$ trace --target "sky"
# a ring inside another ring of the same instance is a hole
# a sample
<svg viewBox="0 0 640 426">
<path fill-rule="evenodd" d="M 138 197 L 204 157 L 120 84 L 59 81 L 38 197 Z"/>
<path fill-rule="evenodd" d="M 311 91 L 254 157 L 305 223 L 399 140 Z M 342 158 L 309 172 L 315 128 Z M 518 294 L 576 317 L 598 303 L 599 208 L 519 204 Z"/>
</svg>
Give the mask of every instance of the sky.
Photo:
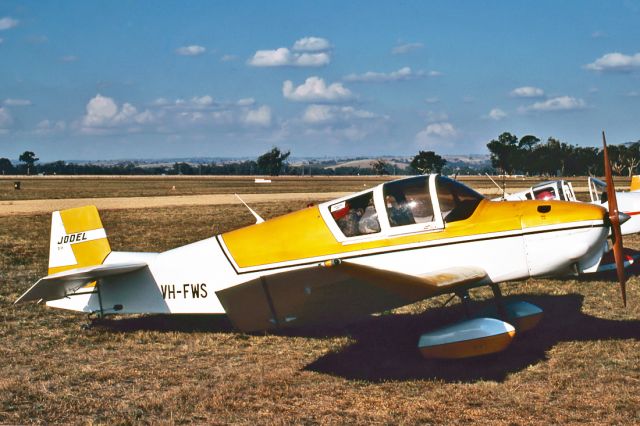
<svg viewBox="0 0 640 426">
<path fill-rule="evenodd" d="M 519 136 L 533 134 L 544 140 L 551 136 L 573 145 L 599 146 L 601 130 L 606 130 L 609 144 L 640 140 L 640 1 L 252 1 L 0 1 L 0 157 L 17 158 L 24 150 L 33 150 L 42 161 L 196 157 L 255 157 L 275 146 L 291 151 L 294 157 L 413 155 L 423 149 L 442 154 L 487 154 L 486 143 L 506 130 Z"/>
</svg>

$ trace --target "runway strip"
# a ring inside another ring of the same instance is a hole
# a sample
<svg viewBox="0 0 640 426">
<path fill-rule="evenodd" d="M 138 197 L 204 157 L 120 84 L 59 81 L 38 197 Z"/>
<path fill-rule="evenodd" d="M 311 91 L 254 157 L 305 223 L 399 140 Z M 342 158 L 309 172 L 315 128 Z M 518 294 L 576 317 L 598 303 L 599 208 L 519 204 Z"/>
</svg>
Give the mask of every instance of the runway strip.
<svg viewBox="0 0 640 426">
<path fill-rule="evenodd" d="M 123 197 L 101 198 L 57 199 L 0 201 L 0 216 L 38 214 L 87 205 L 94 205 L 100 210 L 111 210 L 145 208 L 155 208 L 175 206 L 242 204 L 233 194 L 209 194 L 207 195 L 170 196 L 146 197 Z M 301 200 L 306 201 L 319 200 L 323 201 L 341 197 L 348 194 L 348 192 L 327 192 L 323 193 L 283 193 L 261 194 L 241 194 L 242 199 L 250 205 L 256 203 Z"/>
</svg>

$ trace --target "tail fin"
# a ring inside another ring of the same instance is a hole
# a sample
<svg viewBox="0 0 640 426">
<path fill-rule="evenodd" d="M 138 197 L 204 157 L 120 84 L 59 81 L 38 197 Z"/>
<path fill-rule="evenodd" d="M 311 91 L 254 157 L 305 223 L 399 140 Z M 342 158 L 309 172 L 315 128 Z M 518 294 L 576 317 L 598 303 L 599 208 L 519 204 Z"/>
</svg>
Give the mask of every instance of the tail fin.
<svg viewBox="0 0 640 426">
<path fill-rule="evenodd" d="M 110 246 L 96 207 L 91 205 L 77 208 L 53 212 L 52 216 L 48 275 L 71 269 L 102 264 L 104 260 L 111 251 Z"/>
<path fill-rule="evenodd" d="M 630 187 L 630 191 L 639 191 L 640 189 L 640 175 L 635 175 L 633 176 L 632 177 Z"/>
</svg>

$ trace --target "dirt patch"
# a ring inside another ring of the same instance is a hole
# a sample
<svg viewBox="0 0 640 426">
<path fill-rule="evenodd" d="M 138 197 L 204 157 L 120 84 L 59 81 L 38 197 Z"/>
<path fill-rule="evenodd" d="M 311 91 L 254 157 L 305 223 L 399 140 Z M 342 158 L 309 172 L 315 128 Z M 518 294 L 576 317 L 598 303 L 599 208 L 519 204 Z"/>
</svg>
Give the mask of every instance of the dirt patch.
<svg viewBox="0 0 640 426">
<path fill-rule="evenodd" d="M 101 210 L 115 210 L 145 208 L 155 208 L 175 206 L 218 205 L 241 204 L 240 200 L 233 194 L 204 194 L 202 195 L 180 196 L 133 197 L 87 198 L 65 199 L 27 200 L 0 201 L 0 216 L 19 215 L 44 213 L 87 205 L 94 205 Z M 340 197 L 347 194 L 343 192 L 329 192 L 325 193 L 283 193 L 261 194 L 242 194 L 242 199 L 247 203 L 280 202 L 298 200 L 327 200 Z"/>
</svg>

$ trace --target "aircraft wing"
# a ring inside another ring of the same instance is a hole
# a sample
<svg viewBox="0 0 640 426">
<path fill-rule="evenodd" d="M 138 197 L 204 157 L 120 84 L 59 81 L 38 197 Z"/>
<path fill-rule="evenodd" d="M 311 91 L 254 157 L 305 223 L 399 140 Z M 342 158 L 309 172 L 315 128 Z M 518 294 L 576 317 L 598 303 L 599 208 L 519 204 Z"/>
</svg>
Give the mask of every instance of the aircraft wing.
<svg viewBox="0 0 640 426">
<path fill-rule="evenodd" d="M 126 263 L 103 264 L 73 269 L 46 276 L 37 281 L 32 287 L 16 300 L 15 304 L 28 301 L 37 300 L 42 300 L 47 301 L 60 299 L 76 291 L 85 285 L 100 278 L 127 273 L 140 269 L 147 266 L 147 262 L 130 262 Z"/>
<path fill-rule="evenodd" d="M 236 327 L 244 331 L 254 331 L 292 326 L 299 327 L 342 323 L 366 315 L 399 307 L 440 294 L 450 292 L 459 287 L 471 285 L 485 279 L 487 275 L 484 270 L 474 267 L 448 268 L 417 276 L 363 265 L 348 261 L 336 261 L 318 266 L 262 276 L 254 280 L 216 292 L 227 314 Z"/>
<path fill-rule="evenodd" d="M 363 265 L 346 261 L 348 262 L 342 262 L 337 266 L 352 276 L 367 281 L 373 284 L 410 297 L 415 294 L 422 294 L 425 290 L 437 293 L 467 284 L 477 282 L 487 277 L 486 272 L 482 269 L 475 267 L 465 267 L 447 268 L 434 271 L 427 274 L 413 275 Z"/>
</svg>

